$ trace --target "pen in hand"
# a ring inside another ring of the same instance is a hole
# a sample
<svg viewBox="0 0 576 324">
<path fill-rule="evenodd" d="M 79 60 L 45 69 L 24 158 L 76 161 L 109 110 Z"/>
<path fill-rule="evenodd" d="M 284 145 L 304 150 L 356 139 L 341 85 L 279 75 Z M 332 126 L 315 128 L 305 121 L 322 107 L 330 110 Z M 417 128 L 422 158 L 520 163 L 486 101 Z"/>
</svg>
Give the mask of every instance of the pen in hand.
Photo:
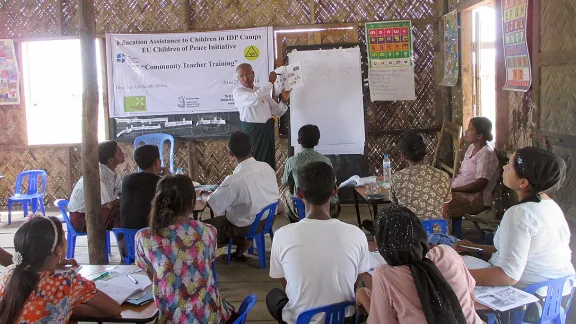
<svg viewBox="0 0 576 324">
<path fill-rule="evenodd" d="M 133 284 L 138 284 L 138 282 L 134 277 L 129 274 L 126 274 L 128 278 L 129 278 L 135 283 Z"/>
</svg>

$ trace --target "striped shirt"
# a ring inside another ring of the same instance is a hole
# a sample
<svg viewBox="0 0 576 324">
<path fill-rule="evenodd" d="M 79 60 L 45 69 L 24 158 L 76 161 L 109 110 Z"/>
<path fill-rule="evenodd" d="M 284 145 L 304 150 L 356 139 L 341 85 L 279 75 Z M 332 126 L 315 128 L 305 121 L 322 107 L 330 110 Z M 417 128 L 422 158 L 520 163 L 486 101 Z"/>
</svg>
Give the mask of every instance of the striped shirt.
<svg viewBox="0 0 576 324">
<path fill-rule="evenodd" d="M 99 164 L 100 181 L 101 203 L 103 205 L 116 200 L 121 192 L 121 180 L 115 172 L 103 164 Z M 83 187 L 83 176 L 76 184 L 72 192 L 68 208 L 69 212 L 75 212 L 84 213 L 85 209 Z"/>
</svg>

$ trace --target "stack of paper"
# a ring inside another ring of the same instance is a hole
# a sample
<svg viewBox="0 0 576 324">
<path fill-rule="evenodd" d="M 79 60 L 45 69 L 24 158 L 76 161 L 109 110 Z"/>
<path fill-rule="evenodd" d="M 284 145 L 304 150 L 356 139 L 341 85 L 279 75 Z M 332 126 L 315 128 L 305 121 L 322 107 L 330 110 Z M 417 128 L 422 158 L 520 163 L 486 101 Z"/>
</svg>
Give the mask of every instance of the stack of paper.
<svg viewBox="0 0 576 324">
<path fill-rule="evenodd" d="M 374 176 L 367 177 L 361 178 L 357 175 L 355 175 L 340 184 L 339 189 L 345 187 L 349 186 L 356 187 L 361 187 L 368 183 L 372 182 L 376 182 L 376 177 Z"/>
</svg>

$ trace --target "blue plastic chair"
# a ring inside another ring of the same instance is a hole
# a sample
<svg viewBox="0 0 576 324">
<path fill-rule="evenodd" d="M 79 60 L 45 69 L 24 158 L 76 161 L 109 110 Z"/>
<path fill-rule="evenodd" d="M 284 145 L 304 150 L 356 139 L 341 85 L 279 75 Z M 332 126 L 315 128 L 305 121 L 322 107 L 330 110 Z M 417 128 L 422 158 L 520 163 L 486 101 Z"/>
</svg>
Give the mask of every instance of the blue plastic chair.
<svg viewBox="0 0 576 324">
<path fill-rule="evenodd" d="M 246 323 L 247 316 L 248 314 L 253 308 L 257 302 L 257 298 L 255 294 L 251 294 L 245 298 L 241 304 L 239 309 L 238 311 L 239 317 L 232 323 L 235 324 L 242 324 Z"/>
<path fill-rule="evenodd" d="M 173 135 L 160 133 L 156 133 L 152 134 L 143 135 L 138 137 L 134 140 L 134 144 L 135 148 L 139 147 L 141 143 L 150 145 L 154 145 L 158 146 L 160 153 L 160 157 L 162 166 L 166 165 L 165 164 L 164 157 L 163 151 L 164 153 L 164 145 L 165 141 L 170 141 L 170 153 L 169 157 L 170 161 L 170 172 L 174 174 L 174 147 L 175 143 Z"/>
<path fill-rule="evenodd" d="M 463 217 L 458 217 L 460 218 L 452 218 L 452 231 L 454 235 L 455 236 L 460 239 L 462 239 L 462 225 Z"/>
<path fill-rule="evenodd" d="M 293 204 L 296 208 L 296 210 L 300 219 L 301 220 L 305 218 L 306 216 L 305 206 L 302 200 L 302 199 L 293 196 L 292 198 L 291 196 Z"/>
<path fill-rule="evenodd" d="M 536 291 L 543 287 L 547 287 L 547 293 L 545 298 L 544 296 L 544 303 L 540 320 L 537 322 L 531 322 L 529 323 L 548 324 L 562 324 L 566 323 L 566 318 L 574 292 L 574 288 L 572 288 L 569 299 L 566 306 L 562 307 L 563 292 L 566 282 L 569 282 L 571 287 L 574 287 L 576 280 L 576 275 L 571 275 L 565 277 L 544 282 L 528 286 L 524 290 L 525 292 L 536 295 Z M 521 311 L 514 311 L 511 315 L 511 324 L 524 324 L 525 309 Z"/>
<path fill-rule="evenodd" d="M 120 241 L 119 234 L 123 234 L 123 238 L 128 255 L 126 256 L 121 256 L 123 263 L 129 265 L 135 263 L 135 236 L 138 231 L 139 230 L 133 229 L 117 228 L 113 228 L 112 231 L 116 237 L 117 241 Z"/>
<path fill-rule="evenodd" d="M 296 324 L 307 324 L 311 322 L 312 318 L 316 315 L 321 313 L 325 313 L 325 324 L 344 324 L 345 320 L 346 309 L 349 307 L 356 307 L 356 301 L 347 301 L 343 302 L 325 306 L 311 309 L 300 314 L 297 319 Z M 359 312 L 355 311 L 355 323 L 359 323 Z"/>
<path fill-rule="evenodd" d="M 47 173 L 43 170 L 28 170 L 20 173 L 17 178 L 14 195 L 8 199 L 8 224 L 11 224 L 12 203 L 21 203 L 23 207 L 24 216 L 28 216 L 28 207 L 29 203 L 33 213 L 36 213 L 39 204 L 42 214 L 45 215 L 45 209 L 43 201 L 47 185 Z M 27 177 L 27 192 L 22 195 L 22 185 Z M 38 180 L 38 177 L 42 177 L 42 182 L 40 187 Z"/>
<path fill-rule="evenodd" d="M 265 234 L 269 234 L 272 240 L 273 238 L 273 231 L 272 227 L 275 219 L 276 212 L 278 207 L 279 201 L 277 201 L 265 207 L 261 212 L 259 212 L 256 216 L 254 221 L 249 230 L 248 236 L 244 237 L 248 240 L 255 240 L 258 254 L 260 268 L 262 269 L 266 267 L 265 240 Z M 256 233 L 259 224 L 262 217 L 267 214 L 267 216 L 265 225 L 263 229 L 260 233 Z M 229 265 L 231 258 L 231 248 L 233 244 L 233 240 L 234 239 L 230 238 L 228 246 L 228 254 L 227 261 Z M 253 248 L 249 249 L 249 253 L 253 254 Z"/>
<path fill-rule="evenodd" d="M 421 223 L 424 228 L 428 234 L 441 233 L 446 234 L 447 232 L 447 224 L 446 220 L 442 219 L 433 219 L 431 220 L 421 220 Z M 439 226 L 441 230 L 440 232 L 436 231 L 435 230 L 436 228 L 437 230 Z"/>
<path fill-rule="evenodd" d="M 58 199 L 53 203 L 58 207 L 65 222 L 67 226 L 67 239 L 68 243 L 67 254 L 66 258 L 70 259 L 74 257 L 76 238 L 79 236 L 86 236 L 88 233 L 79 232 L 75 230 L 68 216 L 67 208 L 68 204 L 68 200 L 62 199 Z M 108 256 L 111 250 L 110 244 L 110 238 L 107 230 L 105 237 L 106 260 L 108 263 Z"/>
</svg>

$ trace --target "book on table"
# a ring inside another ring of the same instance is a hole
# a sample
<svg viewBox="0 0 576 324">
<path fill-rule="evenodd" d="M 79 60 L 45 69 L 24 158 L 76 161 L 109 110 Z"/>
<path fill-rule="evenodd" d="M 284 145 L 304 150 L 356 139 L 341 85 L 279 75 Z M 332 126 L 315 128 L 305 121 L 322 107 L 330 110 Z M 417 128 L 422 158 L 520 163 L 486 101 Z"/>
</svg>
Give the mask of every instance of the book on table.
<svg viewBox="0 0 576 324">
<path fill-rule="evenodd" d="M 374 176 L 367 177 L 361 178 L 357 175 L 354 175 L 339 185 L 338 189 L 345 187 L 362 187 L 367 183 L 376 182 L 376 177 Z"/>
<path fill-rule="evenodd" d="M 130 274 L 138 283 L 133 282 L 127 275 L 128 274 L 120 273 L 109 277 L 109 279 L 95 280 L 96 287 L 120 304 L 124 303 L 127 299 L 139 299 L 145 296 L 151 289 L 152 283 L 146 274 Z"/>
<path fill-rule="evenodd" d="M 535 302 L 540 301 L 537 297 L 531 294 L 510 286 L 500 287 L 496 287 L 476 286 L 474 290 L 475 296 L 475 300 L 479 303 L 492 309 L 503 312 Z"/>
</svg>

